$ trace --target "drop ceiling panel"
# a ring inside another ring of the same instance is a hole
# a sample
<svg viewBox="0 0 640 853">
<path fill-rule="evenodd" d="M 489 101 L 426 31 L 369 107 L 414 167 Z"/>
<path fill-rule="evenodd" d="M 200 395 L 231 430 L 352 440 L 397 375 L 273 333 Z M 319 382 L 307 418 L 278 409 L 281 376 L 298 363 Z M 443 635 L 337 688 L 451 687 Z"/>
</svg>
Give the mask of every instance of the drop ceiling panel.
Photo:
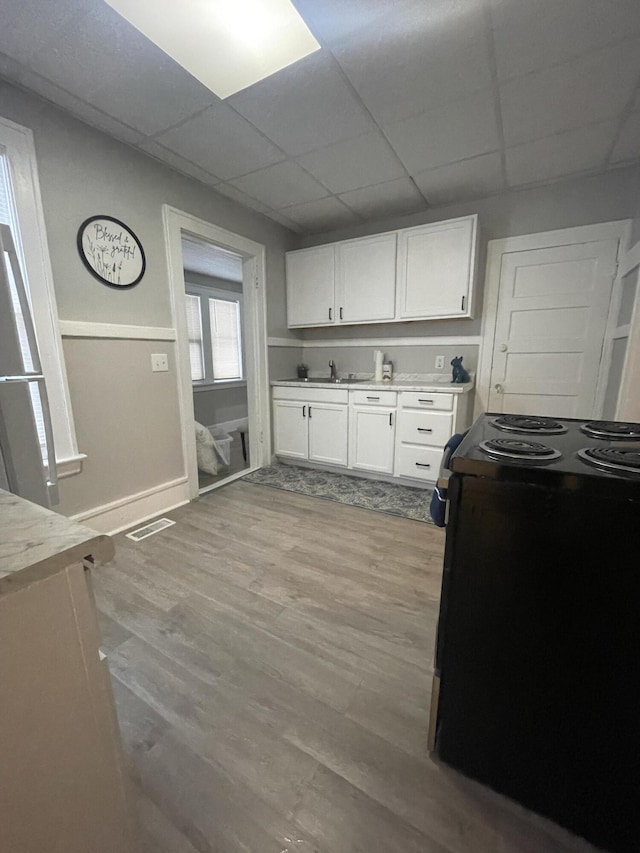
<svg viewBox="0 0 640 853">
<path fill-rule="evenodd" d="M 321 51 L 230 98 L 229 103 L 285 151 L 290 155 L 297 155 L 359 135 L 372 129 L 372 124 L 362 106 L 342 78 L 330 56 Z"/>
<path fill-rule="evenodd" d="M 501 0 L 491 0 L 492 17 L 495 34 L 496 58 L 499 78 L 506 79 L 567 61 L 579 55 L 640 33 L 640 3 L 636 0 L 557 0 L 527 0 L 523 2 L 505 2 Z"/>
<path fill-rule="evenodd" d="M 384 127 L 385 134 L 410 174 L 499 149 L 500 143 L 492 91 L 485 90 L 472 96 Z"/>
<path fill-rule="evenodd" d="M 82 14 L 86 9 L 86 0 L 55 0 L 50 9 L 34 8 L 34 4 L 20 0 L 11 2 L 3 0 L 1 11 L 0 42 L 0 51 L 21 62 L 28 62 L 31 56 L 39 52 L 49 43 L 58 39 L 59 35 L 67 28 L 68 22 Z"/>
<path fill-rule="evenodd" d="M 154 135 L 217 102 L 217 97 L 143 36 L 134 31 L 130 53 L 127 65 L 128 71 L 126 79 L 115 83 L 108 83 L 97 90 L 94 97 L 104 111 L 117 115 L 130 126 L 147 135 Z"/>
<path fill-rule="evenodd" d="M 176 153 L 165 148 L 153 140 L 143 140 L 138 146 L 140 150 L 169 165 L 189 176 L 199 180 L 204 183 L 210 186 L 215 186 L 220 183 L 220 179 L 206 171 L 190 161 L 185 159 Z"/>
<path fill-rule="evenodd" d="M 620 114 L 634 93 L 640 72 L 640 40 L 632 40 L 619 45 L 602 49 L 565 64 L 517 78 L 501 85 L 500 96 L 506 145 L 511 146 L 611 118 Z"/>
<path fill-rule="evenodd" d="M 551 180 L 574 173 L 601 168 L 605 165 L 607 156 L 615 137 L 617 122 L 605 122 L 584 128 L 545 138 L 507 149 L 506 154 L 508 185 L 513 186 Z"/>
<path fill-rule="evenodd" d="M 429 4 L 420 3 L 409 8 L 405 14 L 386 18 L 383 26 L 377 23 L 331 46 L 336 58 L 376 120 L 381 123 L 394 122 L 491 86 L 491 71 L 489 61 L 489 37 L 486 20 L 475 3 L 454 3 L 438 0 Z"/>
<path fill-rule="evenodd" d="M 350 209 L 365 219 L 369 219 L 400 214 L 406 214 L 426 209 L 427 205 L 410 178 L 402 178 L 358 189 L 342 194 L 339 197 Z"/>
<path fill-rule="evenodd" d="M 391 3 L 387 0 L 320 0 L 293 0 L 295 6 L 306 21 L 315 35 L 331 43 L 333 40 L 358 31 L 375 21 L 379 22 L 391 16 L 401 16 L 404 12 L 415 0 L 395 0 Z"/>
<path fill-rule="evenodd" d="M 498 151 L 416 174 L 414 180 L 420 190 L 431 205 L 447 204 L 460 200 L 483 196 L 503 190 L 505 186 L 502 164 L 502 157 Z"/>
<path fill-rule="evenodd" d="M 334 193 L 340 193 L 404 176 L 405 171 L 401 163 L 383 136 L 376 131 L 368 134 L 309 153 L 298 158 L 298 162 L 325 186 Z"/>
<path fill-rule="evenodd" d="M 246 194 L 232 185 L 227 183 L 216 184 L 216 191 L 230 199 L 237 202 L 243 206 L 261 213 L 266 213 L 271 210 L 268 206 Z"/>
<path fill-rule="evenodd" d="M 230 181 L 232 185 L 270 207 L 276 209 L 282 208 L 325 197 L 329 194 L 327 190 L 295 163 L 291 162 L 286 162 L 261 170 Z"/>
<path fill-rule="evenodd" d="M 627 119 L 623 125 L 621 132 L 614 149 L 611 159 L 614 163 L 640 158 L 640 112 L 633 112 Z"/>
<path fill-rule="evenodd" d="M 110 86 L 117 86 L 132 81 L 129 65 L 139 34 L 105 3 L 99 0 L 84 4 L 88 10 L 84 14 L 70 18 L 49 43 L 30 57 L 29 68 L 75 95 L 95 105 L 100 105 L 95 93 Z"/>
<path fill-rule="evenodd" d="M 157 136 L 157 141 L 161 144 L 223 179 L 229 179 L 283 160 L 284 154 L 225 103 L 221 101 L 210 108 L 177 126 Z"/>
<path fill-rule="evenodd" d="M 359 217 L 346 207 L 337 199 L 333 197 L 329 197 L 289 207 L 280 212 L 304 229 L 313 229 L 320 230 L 339 227 L 359 221 Z"/>
</svg>

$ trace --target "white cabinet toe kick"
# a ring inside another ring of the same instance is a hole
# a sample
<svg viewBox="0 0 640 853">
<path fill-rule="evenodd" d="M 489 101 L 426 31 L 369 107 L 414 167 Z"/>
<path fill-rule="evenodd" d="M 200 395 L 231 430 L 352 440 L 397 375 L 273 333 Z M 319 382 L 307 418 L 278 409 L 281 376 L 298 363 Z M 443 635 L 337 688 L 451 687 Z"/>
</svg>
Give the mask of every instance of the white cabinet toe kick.
<svg viewBox="0 0 640 853">
<path fill-rule="evenodd" d="M 274 452 L 277 457 L 325 468 L 349 469 L 358 474 L 396 480 L 415 486 L 433 485 L 437 480 L 444 447 L 450 436 L 469 427 L 469 393 L 450 393 L 439 391 L 368 390 L 341 388 L 312 388 L 273 385 Z"/>
</svg>

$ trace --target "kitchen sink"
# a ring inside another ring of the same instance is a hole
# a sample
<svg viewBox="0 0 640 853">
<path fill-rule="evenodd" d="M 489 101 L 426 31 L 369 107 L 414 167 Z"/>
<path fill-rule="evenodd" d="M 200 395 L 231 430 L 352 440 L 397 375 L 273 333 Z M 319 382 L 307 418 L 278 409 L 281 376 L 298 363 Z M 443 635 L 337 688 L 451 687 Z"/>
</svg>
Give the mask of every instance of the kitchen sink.
<svg viewBox="0 0 640 853">
<path fill-rule="evenodd" d="M 297 378 L 291 378 L 280 380 L 278 381 L 289 382 L 302 382 L 311 384 L 315 383 L 330 384 L 346 384 L 370 382 L 372 380 L 364 379 L 349 379 L 345 378 L 341 379 L 333 379 L 329 377 L 323 378 L 314 377 L 312 378 L 307 378 L 303 379 Z"/>
</svg>

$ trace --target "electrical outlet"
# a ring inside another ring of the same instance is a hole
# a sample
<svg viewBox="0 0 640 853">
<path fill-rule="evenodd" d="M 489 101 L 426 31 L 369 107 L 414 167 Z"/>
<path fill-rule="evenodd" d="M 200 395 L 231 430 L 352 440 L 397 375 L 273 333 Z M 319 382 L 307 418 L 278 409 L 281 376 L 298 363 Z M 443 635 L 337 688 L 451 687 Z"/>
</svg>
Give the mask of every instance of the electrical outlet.
<svg viewBox="0 0 640 853">
<path fill-rule="evenodd" d="M 445 363 L 445 356 L 443 355 L 437 355 L 435 359 L 435 369 L 437 370 L 444 369 Z"/>
<path fill-rule="evenodd" d="M 168 355 L 165 353 L 158 354 L 151 354 L 151 363 L 153 372 L 165 372 L 169 370 L 168 363 Z"/>
</svg>

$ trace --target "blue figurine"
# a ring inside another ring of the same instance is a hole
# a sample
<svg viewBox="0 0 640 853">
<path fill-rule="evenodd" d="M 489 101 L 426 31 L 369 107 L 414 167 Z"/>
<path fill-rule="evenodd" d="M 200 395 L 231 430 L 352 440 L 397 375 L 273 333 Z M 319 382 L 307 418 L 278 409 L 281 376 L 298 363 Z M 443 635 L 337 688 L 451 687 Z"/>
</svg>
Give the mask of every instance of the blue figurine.
<svg viewBox="0 0 640 853">
<path fill-rule="evenodd" d="M 461 384 L 469 382 L 470 378 L 469 374 L 463 366 L 462 367 L 463 356 L 461 356 L 452 358 L 451 364 L 453 369 L 452 374 L 452 383 Z"/>
</svg>

